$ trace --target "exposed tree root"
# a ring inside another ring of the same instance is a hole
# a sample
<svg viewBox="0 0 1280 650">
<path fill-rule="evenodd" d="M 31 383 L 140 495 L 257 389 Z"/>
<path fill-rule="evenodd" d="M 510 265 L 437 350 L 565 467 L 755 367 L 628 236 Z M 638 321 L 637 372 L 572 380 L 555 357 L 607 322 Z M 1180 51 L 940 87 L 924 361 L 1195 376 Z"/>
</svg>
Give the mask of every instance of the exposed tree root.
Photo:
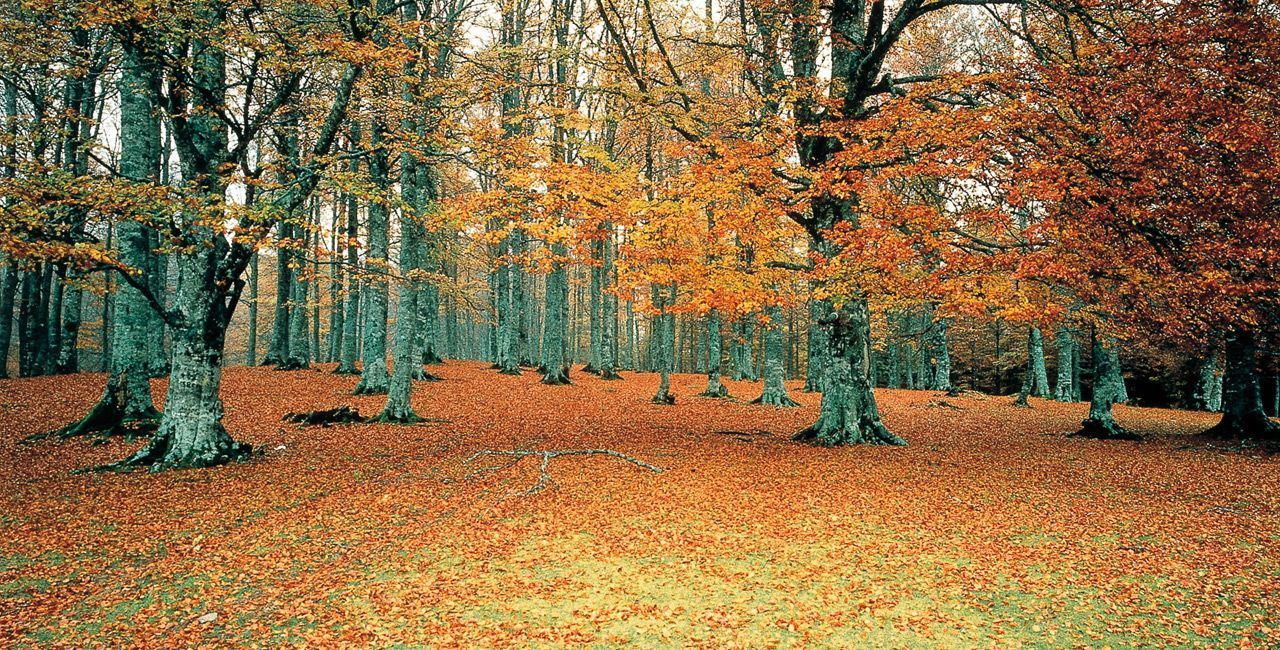
<svg viewBox="0 0 1280 650">
<path fill-rule="evenodd" d="M 194 469 L 212 467 L 244 460 L 254 453 L 251 444 L 233 441 L 228 434 L 220 437 L 224 440 L 213 447 L 176 454 L 171 453 L 172 436 L 164 432 L 153 437 L 150 442 L 132 456 L 115 463 L 72 471 L 74 474 L 89 473 L 126 472 L 148 467 L 152 473 L 174 469 Z"/>
<path fill-rule="evenodd" d="M 424 351 L 422 363 L 428 365 L 438 365 L 444 363 L 444 359 L 437 354 L 434 350 L 429 350 L 425 352 Z"/>
<path fill-rule="evenodd" d="M 660 393 L 651 398 L 652 403 L 663 405 L 673 405 L 676 403 L 676 399 L 675 395 L 669 392 L 664 393 Z"/>
<path fill-rule="evenodd" d="M 759 397 L 750 402 L 754 405 L 763 405 L 783 408 L 798 407 L 802 405 L 792 399 L 785 393 L 781 393 L 765 392 Z"/>
<path fill-rule="evenodd" d="M 599 379 L 612 381 L 615 380 L 623 380 L 623 377 L 619 375 L 615 369 L 605 369 L 596 374 L 601 378 Z"/>
<path fill-rule="evenodd" d="M 344 367 L 340 365 L 331 373 L 337 375 L 360 375 L 360 370 L 356 367 Z"/>
<path fill-rule="evenodd" d="M 549 372 L 545 368 L 540 371 L 544 374 L 540 383 L 547 385 L 572 385 L 566 368 L 561 370 Z"/>
<path fill-rule="evenodd" d="M 464 466 L 469 465 L 482 457 L 491 456 L 510 456 L 512 460 L 504 464 L 480 469 L 467 475 L 467 479 L 483 476 L 514 466 L 526 457 L 536 456 L 541 458 L 538 482 L 522 493 L 529 496 L 557 483 L 548 472 L 549 461 L 553 458 L 569 456 L 603 455 L 620 459 L 656 473 L 663 473 L 663 469 L 619 452 L 607 449 L 582 449 L 580 450 L 480 450 L 463 461 Z"/>
<path fill-rule="evenodd" d="M 1084 420 L 1081 429 L 1068 435 L 1071 437 L 1076 437 L 1101 440 L 1117 440 L 1140 441 L 1143 437 L 1126 429 L 1113 421 L 1107 422 L 1092 418 Z"/>
<path fill-rule="evenodd" d="M 353 395 L 357 396 L 386 395 L 388 391 L 388 385 L 376 386 L 369 386 L 362 380 L 353 391 Z"/>
<path fill-rule="evenodd" d="M 152 435 L 160 425 L 161 414 L 150 406 L 133 412 L 126 406 L 131 403 L 126 378 L 122 375 L 116 375 L 109 379 L 102 397 L 83 418 L 57 430 L 32 435 L 22 440 L 23 444 L 51 438 L 66 439 L 81 436 L 98 435 L 104 438 L 116 436 L 130 439 Z"/>
<path fill-rule="evenodd" d="M 281 420 L 303 426 L 320 426 L 327 427 L 340 424 L 350 424 L 363 422 L 364 418 L 356 409 L 345 405 L 332 409 L 286 414 Z"/>
<path fill-rule="evenodd" d="M 287 371 L 300 370 L 309 368 L 309 364 L 300 360 L 294 359 L 288 359 L 275 365 L 275 370 L 280 371 Z"/>
<path fill-rule="evenodd" d="M 906 446 L 907 442 L 902 438 L 892 433 L 879 421 L 863 421 L 856 427 L 841 427 L 827 426 L 821 419 L 814 425 L 803 429 L 792 436 L 792 440 L 828 447 L 856 444 L 862 444 L 896 446 Z"/>
<path fill-rule="evenodd" d="M 1224 414 L 1219 423 L 1200 434 L 1204 437 L 1231 440 L 1254 440 L 1275 442 L 1280 441 L 1280 423 L 1261 415 L 1250 417 L 1233 417 Z"/>
<path fill-rule="evenodd" d="M 423 422 L 423 418 L 419 416 L 410 409 L 385 409 L 378 415 L 364 420 L 365 423 L 372 424 L 382 424 L 413 425 Z"/>
</svg>

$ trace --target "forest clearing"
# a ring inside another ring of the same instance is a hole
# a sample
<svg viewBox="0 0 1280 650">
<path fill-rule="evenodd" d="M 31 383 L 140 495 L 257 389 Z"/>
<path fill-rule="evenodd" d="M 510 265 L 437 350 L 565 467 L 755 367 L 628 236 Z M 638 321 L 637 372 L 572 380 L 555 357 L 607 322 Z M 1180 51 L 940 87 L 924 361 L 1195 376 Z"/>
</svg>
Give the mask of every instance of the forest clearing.
<svg viewBox="0 0 1280 650">
<path fill-rule="evenodd" d="M 411 426 L 361 424 L 302 428 L 280 421 L 284 413 L 348 405 L 375 412 L 381 398 L 349 396 L 356 379 L 326 372 L 231 368 L 226 375 L 227 427 L 264 451 L 245 463 L 213 470 L 125 475 L 70 475 L 70 470 L 118 458 L 138 443 L 74 441 L 48 450 L 18 440 L 87 409 L 105 381 L 101 374 L 0 381 L 4 494 L 0 532 L 0 636 L 16 646 L 310 644 L 450 647 L 806 647 L 1271 647 L 1280 641 L 1274 618 L 1280 584 L 1280 467 L 1276 458 L 1229 450 L 1193 435 L 1214 421 L 1213 415 L 1120 406 L 1116 417 L 1149 437 L 1141 443 L 1068 439 L 1087 407 L 1032 398 L 1032 409 L 1014 408 L 1011 398 L 899 390 L 877 391 L 886 422 L 912 440 L 911 446 L 821 449 L 787 439 L 816 414 L 816 396 L 795 392 L 805 408 L 781 409 L 697 397 L 701 376 L 673 375 L 674 407 L 650 403 L 657 375 L 629 373 L 614 383 L 587 376 L 568 389 L 540 384 L 534 376 L 501 377 L 476 362 L 452 362 L 434 369 L 445 381 L 418 384 L 412 401 L 418 413 L 438 420 Z M 553 459 L 553 488 L 525 495 L 537 478 L 536 460 L 470 480 L 463 461 L 477 450 L 610 448 L 661 467 L 660 475 L 609 457 Z M 733 393 L 749 394 L 749 383 L 729 381 Z"/>
</svg>

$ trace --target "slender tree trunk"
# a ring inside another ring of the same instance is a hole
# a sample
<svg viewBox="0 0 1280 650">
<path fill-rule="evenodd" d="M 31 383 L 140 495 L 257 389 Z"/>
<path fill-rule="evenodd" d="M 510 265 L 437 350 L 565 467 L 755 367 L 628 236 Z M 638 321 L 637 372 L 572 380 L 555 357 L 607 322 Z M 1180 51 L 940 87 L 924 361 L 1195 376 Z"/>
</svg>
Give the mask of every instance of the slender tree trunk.
<svg viewBox="0 0 1280 650">
<path fill-rule="evenodd" d="M 388 294 L 386 278 L 389 241 L 389 218 L 385 198 L 390 187 L 388 165 L 388 153 L 383 147 L 383 129 L 375 124 L 373 143 L 375 150 L 370 157 L 370 176 L 380 191 L 379 198 L 368 204 L 368 245 L 367 262 L 371 278 L 364 284 L 363 327 L 363 362 L 360 380 L 355 390 L 356 394 L 386 394 L 389 378 L 386 366 Z"/>
<path fill-rule="evenodd" d="M 804 392 L 821 392 L 823 388 L 823 372 L 827 366 L 829 351 L 825 328 L 820 325 L 819 321 L 828 308 L 818 299 L 810 298 L 808 306 L 809 317 L 806 370 Z"/>
<path fill-rule="evenodd" d="M 569 296 L 567 260 L 568 253 L 567 246 L 561 242 L 556 242 L 552 246 L 553 265 L 546 282 L 545 303 L 545 316 L 543 326 L 543 339 L 541 349 L 541 363 L 542 383 L 550 385 L 569 385 L 570 360 L 568 349 L 567 329 L 569 313 Z"/>
<path fill-rule="evenodd" d="M 723 350 L 721 334 L 721 319 L 718 310 L 711 309 L 707 318 L 707 344 L 708 348 L 707 371 L 707 387 L 701 396 L 716 398 L 726 398 L 730 396 L 727 388 L 721 381 Z"/>
<path fill-rule="evenodd" d="M 674 367 L 674 349 L 675 330 L 674 317 L 668 309 L 674 304 L 677 293 L 677 285 L 661 286 L 655 285 L 652 289 L 653 301 L 658 313 L 655 318 L 655 330 L 651 335 L 654 347 L 654 361 L 660 374 L 659 388 L 651 401 L 658 404 L 671 405 L 675 403 L 675 397 L 670 390 L 670 375 Z"/>
<path fill-rule="evenodd" d="M 1061 402 L 1071 402 L 1074 397 L 1073 385 L 1074 381 L 1074 359 L 1076 346 L 1074 337 L 1069 329 L 1064 326 L 1059 326 L 1055 332 L 1055 341 L 1057 352 L 1057 381 L 1054 396 L 1055 400 Z"/>
<path fill-rule="evenodd" d="M 360 202 L 355 194 L 346 194 L 346 237 L 345 248 L 347 272 L 347 282 L 343 324 L 342 346 L 338 366 L 334 372 L 338 374 L 357 374 L 359 371 L 356 364 L 360 351 L 361 295 L 361 279 L 359 275 L 360 263 L 358 246 Z M 358 148 L 360 140 L 359 121 L 353 121 L 348 134 L 348 150 L 353 151 Z M 355 176 L 359 171 L 359 159 L 353 156 L 348 167 L 348 172 Z"/>
<path fill-rule="evenodd" d="M 1192 407 L 1197 410 L 1216 412 L 1221 410 L 1221 403 L 1223 375 L 1220 371 L 1221 360 L 1218 354 L 1204 359 L 1199 365 L 1199 369 L 1195 391 L 1192 397 Z"/>
<path fill-rule="evenodd" d="M 249 267 L 248 291 L 249 289 L 247 345 L 245 362 L 247 366 L 257 366 L 259 277 L 259 253 L 255 251 Z"/>
<path fill-rule="evenodd" d="M 6 378 L 10 377 L 8 369 L 14 317 L 14 309 L 18 283 L 19 272 L 16 266 L 10 263 L 5 263 L 2 268 L 3 275 L 0 279 L 0 378 Z"/>
</svg>

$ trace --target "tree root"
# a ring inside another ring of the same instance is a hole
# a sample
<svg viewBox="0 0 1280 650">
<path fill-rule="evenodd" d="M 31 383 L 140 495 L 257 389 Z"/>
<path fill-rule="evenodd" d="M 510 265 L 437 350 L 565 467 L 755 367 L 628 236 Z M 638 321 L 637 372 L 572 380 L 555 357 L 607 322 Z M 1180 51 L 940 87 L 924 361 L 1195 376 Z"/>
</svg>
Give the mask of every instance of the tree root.
<svg viewBox="0 0 1280 650">
<path fill-rule="evenodd" d="M 196 456 L 173 458 L 168 458 L 170 448 L 171 436 L 166 434 L 155 435 L 148 444 L 131 456 L 115 463 L 93 467 L 74 470 L 72 474 L 95 473 L 125 473 L 146 467 L 153 473 L 174 469 L 195 469 L 212 467 L 245 460 L 255 452 L 249 443 L 236 442 L 226 435 L 226 443 L 222 444 L 216 449 Z"/>
<path fill-rule="evenodd" d="M 675 395 L 669 392 L 656 394 L 651 400 L 652 403 L 662 405 L 673 405 L 676 403 L 676 399 Z"/>
<path fill-rule="evenodd" d="M 1100 440 L 1116 440 L 1141 441 L 1143 437 L 1126 429 L 1113 421 L 1106 422 L 1090 418 L 1083 421 L 1081 429 L 1068 435 L 1068 437 L 1075 437 Z"/>
<path fill-rule="evenodd" d="M 369 424 L 382 424 L 413 425 L 423 422 L 423 418 L 417 415 L 412 410 L 406 409 L 402 411 L 397 409 L 390 411 L 384 409 L 379 415 L 371 417 L 362 422 Z"/>
<path fill-rule="evenodd" d="M 1273 442 L 1280 441 L 1280 423 L 1263 416 L 1258 416 L 1249 418 L 1233 417 L 1224 414 L 1219 423 L 1200 434 L 1204 437 L 1228 440 L 1256 440 Z"/>
<path fill-rule="evenodd" d="M 759 397 L 751 401 L 751 404 L 777 407 L 782 408 L 798 407 L 802 405 L 794 400 L 784 393 L 773 394 L 768 393 L 764 393 Z"/>
<path fill-rule="evenodd" d="M 615 369 L 609 369 L 605 370 L 602 370 L 598 373 L 599 379 L 612 381 L 617 380 L 623 380 L 623 377 L 618 374 Z"/>
<path fill-rule="evenodd" d="M 302 426 L 317 426 L 327 427 L 340 424 L 350 424 L 362 422 L 366 419 L 356 409 L 349 406 L 344 405 L 333 409 L 294 413 L 287 413 L 281 420 Z"/>
<path fill-rule="evenodd" d="M 884 445 L 889 446 L 906 446 L 907 442 L 902 438 L 892 433 L 879 421 L 863 422 L 855 430 L 848 427 L 840 428 L 825 426 L 820 420 L 817 424 L 803 429 L 792 436 L 792 440 L 828 447 L 856 444 Z"/>
<path fill-rule="evenodd" d="M 563 370 L 553 372 L 549 372 L 544 369 L 541 381 L 542 384 L 559 386 L 572 384 L 567 371 Z"/>
<path fill-rule="evenodd" d="M 509 456 L 513 459 L 505 464 L 479 469 L 467 475 L 467 480 L 492 473 L 515 466 L 525 457 L 536 456 L 541 458 L 538 481 L 530 488 L 524 491 L 523 495 L 531 495 L 557 484 L 548 471 L 549 462 L 553 458 L 568 456 L 602 455 L 617 458 L 656 473 L 662 473 L 664 469 L 650 464 L 619 452 L 607 449 L 582 449 L 578 450 L 481 450 L 461 462 L 465 467 L 484 456 Z"/>
</svg>

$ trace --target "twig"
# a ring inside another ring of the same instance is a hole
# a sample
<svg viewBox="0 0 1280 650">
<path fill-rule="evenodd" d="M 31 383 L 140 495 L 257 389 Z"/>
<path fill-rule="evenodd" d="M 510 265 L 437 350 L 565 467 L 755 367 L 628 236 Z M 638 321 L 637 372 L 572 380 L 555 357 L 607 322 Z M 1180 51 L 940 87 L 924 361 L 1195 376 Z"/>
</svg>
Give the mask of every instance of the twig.
<svg viewBox="0 0 1280 650">
<path fill-rule="evenodd" d="M 656 473 L 662 473 L 664 469 L 650 464 L 619 452 L 607 449 L 582 449 L 573 450 L 481 450 L 464 460 L 462 465 L 469 465 L 481 457 L 490 456 L 508 456 L 514 458 L 509 463 L 480 469 L 467 475 L 467 480 L 513 467 L 526 457 L 536 456 L 541 457 L 538 482 L 523 494 L 530 495 L 539 492 L 551 485 L 556 483 L 549 473 L 548 466 L 552 458 L 568 456 L 604 455 L 620 459 Z"/>
</svg>

